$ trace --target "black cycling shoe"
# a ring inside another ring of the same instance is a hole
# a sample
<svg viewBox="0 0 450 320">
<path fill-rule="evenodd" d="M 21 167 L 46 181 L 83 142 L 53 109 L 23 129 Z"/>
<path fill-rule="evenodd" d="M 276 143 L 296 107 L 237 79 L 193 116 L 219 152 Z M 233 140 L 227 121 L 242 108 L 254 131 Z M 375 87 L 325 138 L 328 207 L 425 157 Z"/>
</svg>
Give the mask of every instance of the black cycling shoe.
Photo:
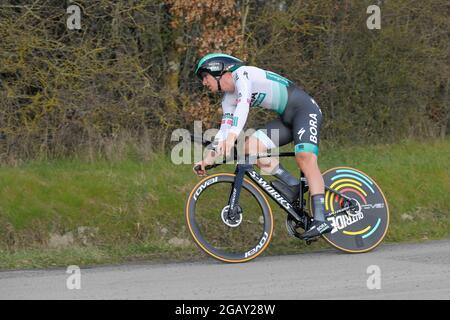
<svg viewBox="0 0 450 320">
<path fill-rule="evenodd" d="M 300 237 L 302 239 L 312 239 L 327 233 L 331 232 L 333 228 L 330 222 L 328 221 L 313 221 L 313 222 L 309 229 L 303 233 Z"/>
</svg>

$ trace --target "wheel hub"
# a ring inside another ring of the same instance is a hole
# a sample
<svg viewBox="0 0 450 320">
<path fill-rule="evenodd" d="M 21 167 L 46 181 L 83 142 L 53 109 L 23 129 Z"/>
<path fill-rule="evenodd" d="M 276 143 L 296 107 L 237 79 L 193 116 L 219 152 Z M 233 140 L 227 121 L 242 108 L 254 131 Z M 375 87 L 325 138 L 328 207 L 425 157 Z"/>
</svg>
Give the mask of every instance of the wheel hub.
<svg viewBox="0 0 450 320">
<path fill-rule="evenodd" d="M 352 217 L 356 216 L 361 213 L 361 206 L 358 200 L 357 200 L 353 198 L 351 200 L 347 201 L 346 200 L 346 205 L 353 207 L 355 206 L 357 207 L 356 209 L 352 209 L 346 210 L 347 216 L 348 214 L 351 218 Z"/>
<path fill-rule="evenodd" d="M 235 206 L 234 211 L 232 214 L 229 209 L 229 204 L 222 209 L 221 216 L 223 222 L 228 226 L 233 228 L 237 227 L 241 224 L 243 215 L 242 214 L 242 210 L 240 206 Z"/>
</svg>

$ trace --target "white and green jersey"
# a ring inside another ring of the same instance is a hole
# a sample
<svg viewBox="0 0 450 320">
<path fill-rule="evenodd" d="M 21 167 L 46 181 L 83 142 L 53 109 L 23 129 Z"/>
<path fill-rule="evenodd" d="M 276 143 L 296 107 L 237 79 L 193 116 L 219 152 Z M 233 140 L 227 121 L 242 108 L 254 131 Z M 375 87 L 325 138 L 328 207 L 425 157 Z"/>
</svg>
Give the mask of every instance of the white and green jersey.
<svg viewBox="0 0 450 320">
<path fill-rule="evenodd" d="M 232 93 L 225 93 L 222 102 L 223 115 L 220 130 L 215 138 L 219 141 L 225 140 L 229 132 L 235 133 L 237 136 L 241 132 L 246 122 L 249 110 L 254 107 L 262 107 L 268 109 L 273 110 L 279 114 L 282 114 L 287 104 L 288 98 L 288 86 L 292 85 L 291 81 L 275 73 L 251 66 L 242 66 L 232 72 L 233 79 L 236 90 Z"/>
</svg>

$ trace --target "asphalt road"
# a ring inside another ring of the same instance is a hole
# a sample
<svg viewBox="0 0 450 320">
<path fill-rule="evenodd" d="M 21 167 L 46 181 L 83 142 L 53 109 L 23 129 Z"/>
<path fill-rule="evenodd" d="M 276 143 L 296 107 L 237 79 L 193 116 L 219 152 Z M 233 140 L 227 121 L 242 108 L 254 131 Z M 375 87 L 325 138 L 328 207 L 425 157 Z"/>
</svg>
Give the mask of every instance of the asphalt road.
<svg viewBox="0 0 450 320">
<path fill-rule="evenodd" d="M 226 264 L 210 260 L 204 262 L 165 264 L 139 264 L 86 268 L 80 270 L 80 282 L 69 282 L 81 285 L 80 289 L 67 289 L 67 281 L 70 276 L 65 269 L 22 271 L 0 271 L 0 299 L 182 299 L 248 299 L 252 300 L 273 299 L 450 299 L 450 238 L 448 240 L 409 244 L 384 244 L 372 252 L 363 254 L 345 254 L 332 249 L 312 253 L 284 256 L 260 257 L 250 262 L 242 264 Z M 375 277 L 380 274 L 379 282 Z M 372 289 L 367 288 L 370 283 Z"/>
</svg>

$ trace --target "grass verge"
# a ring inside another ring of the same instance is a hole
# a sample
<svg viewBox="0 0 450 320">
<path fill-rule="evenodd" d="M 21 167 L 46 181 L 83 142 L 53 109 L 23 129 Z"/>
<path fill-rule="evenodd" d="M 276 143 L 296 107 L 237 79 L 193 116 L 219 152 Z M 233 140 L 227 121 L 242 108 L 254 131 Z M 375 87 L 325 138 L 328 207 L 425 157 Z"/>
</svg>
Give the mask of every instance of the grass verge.
<svg viewBox="0 0 450 320">
<path fill-rule="evenodd" d="M 128 261 L 174 261 L 200 259 L 206 257 L 193 244 L 184 224 L 184 205 L 186 196 L 198 179 L 192 174 L 191 165 L 173 165 L 168 155 L 156 154 L 148 161 L 141 161 L 131 157 L 126 160 L 113 162 L 99 161 L 89 163 L 77 160 L 35 161 L 16 167 L 0 167 L 0 269 L 16 269 L 54 267 L 58 266 L 121 263 Z M 450 192 L 450 138 L 422 142 L 408 141 L 393 145 L 360 146 L 344 148 L 322 146 L 319 163 L 322 170 L 337 166 L 348 166 L 358 168 L 372 177 L 383 190 L 389 202 L 391 217 L 390 228 L 384 242 L 395 242 L 450 238 L 450 204 L 447 197 Z M 328 246 L 323 240 L 308 247 L 304 243 L 287 236 L 284 224 L 285 215 L 275 204 L 271 202 L 275 217 L 275 233 L 270 245 L 264 254 L 283 254 L 314 250 Z M 294 160 L 285 158 L 281 161 L 292 172 L 296 172 Z M 223 166 L 215 170 L 233 171 L 233 166 Z"/>
</svg>

